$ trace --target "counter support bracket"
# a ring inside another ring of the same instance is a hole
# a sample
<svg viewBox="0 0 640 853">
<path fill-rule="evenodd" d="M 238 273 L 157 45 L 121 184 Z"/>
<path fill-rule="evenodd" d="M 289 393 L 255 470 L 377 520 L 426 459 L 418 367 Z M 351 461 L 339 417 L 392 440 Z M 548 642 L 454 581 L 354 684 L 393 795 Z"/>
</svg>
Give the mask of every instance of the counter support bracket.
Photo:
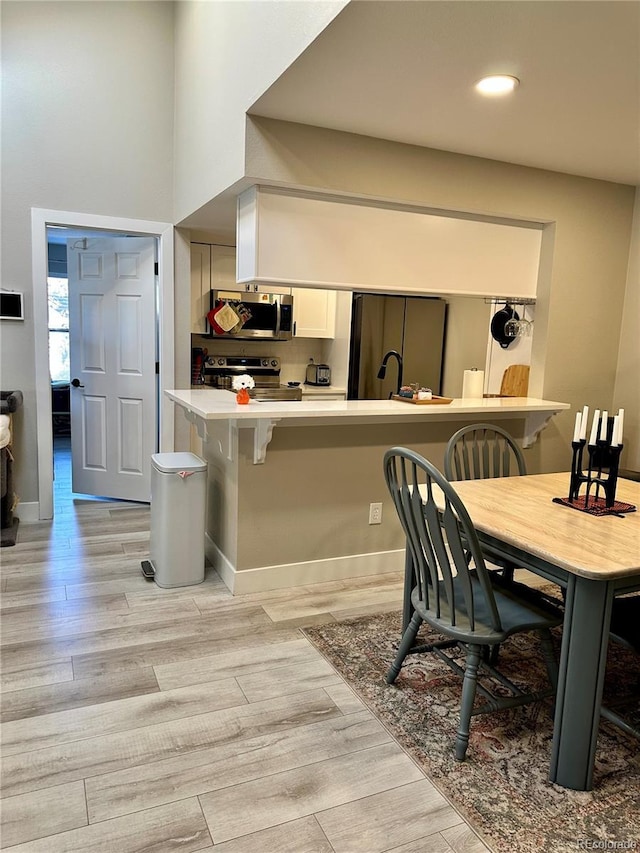
<svg viewBox="0 0 640 853">
<path fill-rule="evenodd" d="M 185 409 L 184 413 L 187 420 L 195 425 L 198 434 L 205 445 L 216 444 L 218 452 L 228 460 L 233 462 L 234 454 L 234 441 L 236 421 L 209 421 L 190 411 Z"/>
<path fill-rule="evenodd" d="M 524 448 L 528 448 L 534 445 L 539 435 L 551 420 L 554 415 L 557 414 L 557 411 L 549 411 L 531 412 L 526 415 L 524 429 L 523 441 L 522 443 Z"/>
<path fill-rule="evenodd" d="M 188 409 L 183 409 L 184 416 L 189 422 L 195 426 L 199 437 L 200 437 L 205 444 L 209 441 L 209 436 L 206 421 Z"/>
<path fill-rule="evenodd" d="M 243 426 L 250 426 L 254 428 L 254 443 L 253 464 L 261 464 L 265 463 L 267 447 L 272 438 L 274 428 L 280 419 L 259 419 L 249 422 L 238 422 Z"/>
<path fill-rule="evenodd" d="M 236 419 L 209 421 L 191 411 L 183 409 L 186 419 L 196 427 L 199 436 L 205 444 L 215 444 L 219 453 L 227 459 L 232 462 L 237 451 L 237 433 L 240 428 L 253 428 L 253 464 L 261 464 L 265 462 L 267 448 L 272 438 L 273 430 L 281 418 L 263 419 Z"/>
</svg>

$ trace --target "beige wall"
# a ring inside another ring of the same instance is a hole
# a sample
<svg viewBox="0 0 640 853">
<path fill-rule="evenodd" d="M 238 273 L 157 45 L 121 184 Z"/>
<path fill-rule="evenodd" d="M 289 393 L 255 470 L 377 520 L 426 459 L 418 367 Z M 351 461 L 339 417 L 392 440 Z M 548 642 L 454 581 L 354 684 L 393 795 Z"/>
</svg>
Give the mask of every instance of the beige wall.
<svg viewBox="0 0 640 853">
<path fill-rule="evenodd" d="M 244 176 L 245 113 L 251 105 L 285 70 L 346 5 L 347 0 L 291 0 L 279 3 L 248 0 L 241 2 L 189 2 L 183 0 L 175 4 L 176 14 L 175 46 L 176 66 L 175 90 L 176 98 L 175 222 L 180 222 Z"/>
<path fill-rule="evenodd" d="M 624 467 L 640 473 L 640 190 L 636 190 L 634 223 L 621 330 L 618 364 L 614 395 L 615 410 L 621 407 L 625 409 L 624 450 L 623 463 Z"/>
<path fill-rule="evenodd" d="M 295 124 L 255 118 L 248 127 L 246 171 L 254 180 L 315 189 L 322 189 L 423 204 L 434 207 L 533 220 L 549 223 L 543 239 L 543 273 L 539 286 L 532 356 L 533 370 L 538 376 L 538 390 L 546 399 L 570 402 L 574 408 L 584 405 L 612 410 L 626 282 L 635 188 L 610 183 Z M 567 413 L 555 418 L 536 447 L 542 471 L 566 469 L 573 414 Z"/>
<path fill-rule="evenodd" d="M 374 425 L 275 427 L 264 465 L 254 465 L 252 459 L 251 430 L 240 430 L 240 452 L 237 467 L 237 482 L 231 477 L 229 512 L 237 514 L 237 540 L 236 567 L 238 571 L 267 566 L 382 552 L 404 548 L 404 539 L 383 477 L 383 455 L 392 445 L 405 445 L 417 450 L 442 468 L 444 449 L 451 434 L 462 425 L 459 421 L 437 423 L 403 423 Z M 369 503 L 383 501 L 383 522 L 379 525 L 368 525 Z M 499 423 L 521 439 L 524 420 L 499 419 Z M 233 525 L 227 518 L 221 528 L 226 536 Z M 528 450 L 524 452 L 527 464 L 532 465 Z M 226 542 L 233 554 L 234 542 Z M 222 497 L 217 496 L 216 503 L 221 505 Z M 304 578 L 297 578 L 296 583 L 304 583 Z"/>
<path fill-rule="evenodd" d="M 24 391 L 24 408 L 15 419 L 16 490 L 23 504 L 38 501 L 34 345 L 31 257 L 31 207 L 172 222 L 171 184 L 173 145 L 173 4 L 164 2 L 14 2 L 6 0 L 2 4 L 2 287 L 25 291 L 25 322 L 1 324 L 1 389 Z"/>
</svg>

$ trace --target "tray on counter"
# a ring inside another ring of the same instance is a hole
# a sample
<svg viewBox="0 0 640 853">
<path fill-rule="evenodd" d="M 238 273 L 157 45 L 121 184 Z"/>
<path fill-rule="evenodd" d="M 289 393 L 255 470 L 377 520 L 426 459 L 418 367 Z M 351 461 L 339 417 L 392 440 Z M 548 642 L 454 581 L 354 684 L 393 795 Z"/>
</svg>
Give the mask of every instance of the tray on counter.
<svg viewBox="0 0 640 853">
<path fill-rule="evenodd" d="M 454 399 L 435 395 L 430 399 L 421 399 L 405 397 L 394 394 L 391 399 L 398 401 L 416 405 L 432 405 L 437 404 L 441 405 L 446 404 L 450 404 Z"/>
</svg>

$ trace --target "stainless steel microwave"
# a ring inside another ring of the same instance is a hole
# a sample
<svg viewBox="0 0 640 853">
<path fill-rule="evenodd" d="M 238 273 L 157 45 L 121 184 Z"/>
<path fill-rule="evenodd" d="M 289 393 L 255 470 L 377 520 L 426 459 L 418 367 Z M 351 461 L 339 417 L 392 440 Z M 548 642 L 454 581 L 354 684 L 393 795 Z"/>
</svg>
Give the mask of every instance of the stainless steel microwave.
<svg viewBox="0 0 640 853">
<path fill-rule="evenodd" d="M 293 300 L 290 294 L 259 292 L 211 290 L 210 295 L 210 309 L 207 315 L 207 325 L 209 337 L 216 338 L 242 340 L 291 340 L 293 332 Z"/>
</svg>

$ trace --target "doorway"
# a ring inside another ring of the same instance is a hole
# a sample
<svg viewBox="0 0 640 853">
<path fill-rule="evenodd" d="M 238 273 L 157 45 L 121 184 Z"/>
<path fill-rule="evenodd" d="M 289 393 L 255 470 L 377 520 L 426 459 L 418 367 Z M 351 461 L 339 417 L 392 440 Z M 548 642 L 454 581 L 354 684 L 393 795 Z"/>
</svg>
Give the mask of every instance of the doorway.
<svg viewBox="0 0 640 853">
<path fill-rule="evenodd" d="M 48 250 L 49 366 L 52 388 L 54 472 L 54 498 L 60 498 L 61 483 L 70 480 L 58 469 L 71 467 L 71 489 L 74 494 L 146 502 L 150 500 L 150 458 L 157 449 L 157 363 L 156 276 L 157 238 L 53 227 L 47 227 Z"/>
<path fill-rule="evenodd" d="M 157 421 L 159 437 L 158 446 L 161 451 L 173 450 L 173 413 L 171 403 L 162 393 L 162 389 L 174 387 L 173 225 L 164 223 L 32 208 L 33 311 L 34 319 L 38 460 L 38 513 L 40 519 L 52 519 L 54 510 L 53 493 L 53 417 L 49 357 L 48 234 L 54 230 L 81 231 L 80 239 L 88 232 L 145 237 L 156 237 L 158 244 L 157 293 L 157 351 L 159 402 Z"/>
</svg>

